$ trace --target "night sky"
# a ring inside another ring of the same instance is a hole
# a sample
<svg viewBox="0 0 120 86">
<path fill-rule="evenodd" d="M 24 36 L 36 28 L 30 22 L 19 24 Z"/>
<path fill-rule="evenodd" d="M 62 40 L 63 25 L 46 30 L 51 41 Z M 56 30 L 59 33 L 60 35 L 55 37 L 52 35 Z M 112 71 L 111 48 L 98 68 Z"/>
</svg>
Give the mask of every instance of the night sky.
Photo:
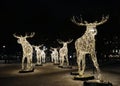
<svg viewBox="0 0 120 86">
<path fill-rule="evenodd" d="M 29 39 L 28 39 L 31 44 L 41 44 L 43 43 L 50 46 L 56 46 L 58 45 L 56 41 L 56 39 L 60 39 L 65 41 L 69 39 L 74 39 L 73 43 L 73 45 L 75 40 L 83 34 L 85 30 L 85 27 L 79 27 L 74 24 L 69 19 L 73 16 L 82 16 L 83 20 L 87 20 L 89 22 L 100 21 L 101 18 L 104 14 L 104 16 L 109 15 L 109 20 L 104 24 L 97 27 L 98 29 L 98 39 L 101 37 L 112 35 L 116 34 L 119 35 L 120 15 L 119 3 L 115 0 L 102 0 L 104 1 L 96 0 L 1 0 L 0 3 L 0 30 L 1 28 L 0 35 L 0 50 L 4 44 L 8 50 L 13 50 L 13 52 L 15 52 L 14 50 L 21 45 L 17 44 L 16 38 L 14 38 L 12 34 L 15 33 L 19 35 L 25 35 L 25 33 L 31 34 L 29 33 L 33 32 L 37 32 L 33 38 Z"/>
</svg>

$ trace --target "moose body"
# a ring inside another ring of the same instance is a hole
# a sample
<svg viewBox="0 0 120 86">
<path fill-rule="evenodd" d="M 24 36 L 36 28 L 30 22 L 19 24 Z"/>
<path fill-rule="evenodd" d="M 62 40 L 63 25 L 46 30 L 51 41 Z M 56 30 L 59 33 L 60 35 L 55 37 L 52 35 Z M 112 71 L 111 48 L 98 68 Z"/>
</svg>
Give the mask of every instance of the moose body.
<svg viewBox="0 0 120 86">
<path fill-rule="evenodd" d="M 24 71 L 28 71 L 33 70 L 32 58 L 33 56 L 33 48 L 30 43 L 25 39 L 27 38 L 35 36 L 34 35 L 34 34 L 29 35 L 31 36 L 27 36 L 27 35 L 23 37 L 24 36 L 17 36 L 14 34 L 12 35 L 17 38 L 18 38 L 17 42 L 20 44 L 21 44 L 23 52 L 22 63 L 22 70 Z M 25 67 L 25 59 L 27 59 L 27 63 Z"/>
<path fill-rule="evenodd" d="M 51 61 L 55 63 L 55 64 L 59 63 L 59 57 L 58 59 L 59 54 L 57 50 L 57 48 L 50 48 L 53 49 L 49 51 L 52 51 L 51 56 Z"/>
<path fill-rule="evenodd" d="M 87 21 L 84 21 L 84 24 L 81 20 L 81 22 L 77 22 L 75 19 L 75 17 L 73 17 L 72 22 L 73 22 L 79 26 L 86 26 L 86 30 L 83 36 L 79 38 L 75 41 L 75 45 L 77 60 L 78 68 L 78 72 L 80 76 L 84 75 L 85 67 L 86 66 L 85 63 L 85 56 L 86 54 L 90 54 L 91 56 L 91 58 L 96 69 L 98 73 L 98 79 L 102 80 L 101 79 L 101 75 L 98 62 L 97 61 L 96 53 L 95 48 L 95 40 L 96 42 L 95 37 L 96 34 L 97 36 L 97 31 L 96 26 L 100 25 L 106 22 L 108 18 L 108 15 L 106 18 L 102 17 L 102 20 L 99 22 L 96 21 L 92 23 L 88 23 Z M 81 66 L 81 62 L 82 62 L 82 66 Z M 83 67 L 81 68 L 79 67 Z"/>
<path fill-rule="evenodd" d="M 41 55 L 42 63 L 45 63 L 46 61 L 46 55 L 45 50 L 41 50 Z"/>
<path fill-rule="evenodd" d="M 27 42 L 24 44 L 25 43 L 21 44 L 23 49 L 23 53 L 22 64 L 22 70 L 24 70 L 25 69 L 24 65 L 25 57 L 27 60 L 27 69 L 26 67 L 27 70 L 31 70 L 32 66 L 32 62 L 33 50 L 32 46 L 26 41 Z M 27 45 L 27 46 L 26 47 L 26 45 Z"/>
<path fill-rule="evenodd" d="M 59 53 L 60 65 L 61 66 L 65 65 L 64 64 L 65 59 L 67 63 L 66 65 L 69 66 L 68 53 L 68 49 L 67 45 L 73 41 L 74 40 L 70 40 L 66 42 L 64 42 L 57 40 L 60 44 L 63 44 L 63 46 L 64 47 L 60 48 Z"/>
<path fill-rule="evenodd" d="M 63 66 L 64 64 L 65 59 L 66 61 L 68 66 L 69 64 L 68 57 L 68 53 L 67 44 L 63 44 L 63 47 L 59 50 L 60 60 L 60 66 Z"/>
<path fill-rule="evenodd" d="M 37 60 L 36 65 L 41 65 L 42 64 L 42 60 L 41 49 L 39 48 L 43 45 L 35 46 L 33 44 L 34 49 L 35 47 L 36 54 L 36 58 Z"/>
</svg>

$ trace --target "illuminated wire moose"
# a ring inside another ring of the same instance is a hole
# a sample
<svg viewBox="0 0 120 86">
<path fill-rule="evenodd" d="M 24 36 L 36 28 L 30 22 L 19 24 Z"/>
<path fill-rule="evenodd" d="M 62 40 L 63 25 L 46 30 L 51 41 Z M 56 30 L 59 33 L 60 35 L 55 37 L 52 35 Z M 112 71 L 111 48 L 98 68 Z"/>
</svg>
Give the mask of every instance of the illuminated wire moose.
<svg viewBox="0 0 120 86">
<path fill-rule="evenodd" d="M 101 75 L 98 62 L 97 61 L 96 53 L 95 48 L 95 35 L 97 35 L 97 31 L 96 27 L 99 25 L 103 24 L 104 23 L 108 20 L 109 16 L 103 17 L 102 16 L 102 20 L 100 22 L 96 21 L 92 23 L 87 23 L 89 22 L 85 21 L 83 23 L 82 18 L 80 22 L 76 20 L 74 16 L 73 15 L 72 22 L 78 25 L 79 26 L 86 26 L 86 30 L 83 36 L 79 38 L 75 41 L 75 46 L 77 59 L 78 69 L 79 74 L 81 77 L 84 73 L 85 67 L 85 56 L 86 54 L 90 54 L 91 56 L 91 58 L 96 69 L 98 74 L 98 79 L 101 79 Z M 82 68 L 80 68 L 80 64 L 82 61 Z"/>
<path fill-rule="evenodd" d="M 34 69 L 33 66 L 32 62 L 33 52 L 33 48 L 30 43 L 25 39 L 28 38 L 32 38 L 35 34 L 36 33 L 33 33 L 31 34 L 28 36 L 27 34 L 24 36 L 20 35 L 22 36 L 18 36 L 15 34 L 12 35 L 19 40 L 16 41 L 20 44 L 21 44 L 23 51 L 22 64 L 22 71 L 30 71 Z M 25 57 L 27 59 L 27 63 L 25 67 L 25 65 L 24 62 L 25 64 Z"/>
<path fill-rule="evenodd" d="M 68 53 L 68 49 L 67 45 L 73 41 L 74 40 L 70 40 L 65 42 L 58 40 L 57 40 L 59 44 L 62 44 L 63 46 L 63 47 L 59 49 L 59 54 L 60 66 L 63 66 L 64 64 L 65 58 L 67 63 L 66 65 L 69 66 Z"/>
<path fill-rule="evenodd" d="M 36 52 L 36 56 L 37 60 L 36 65 L 42 65 L 42 59 L 41 52 L 42 52 L 40 48 L 44 45 L 37 45 L 39 46 L 32 45 L 35 49 Z"/>
<path fill-rule="evenodd" d="M 58 48 L 53 48 L 51 47 L 50 51 L 52 52 L 51 55 L 51 61 L 55 63 L 53 64 L 58 64 L 59 62 L 59 57 Z"/>
</svg>

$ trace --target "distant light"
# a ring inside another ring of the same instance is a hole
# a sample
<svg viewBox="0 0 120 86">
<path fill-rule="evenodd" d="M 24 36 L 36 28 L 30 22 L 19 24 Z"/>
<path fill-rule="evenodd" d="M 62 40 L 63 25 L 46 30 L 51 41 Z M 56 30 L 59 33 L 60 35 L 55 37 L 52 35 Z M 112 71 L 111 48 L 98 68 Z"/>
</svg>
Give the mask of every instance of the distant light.
<svg viewBox="0 0 120 86">
<path fill-rule="evenodd" d="M 69 57 L 72 58 L 72 56 Z"/>
<path fill-rule="evenodd" d="M 4 48 L 7 46 L 3 45 L 3 49 Z"/>
</svg>

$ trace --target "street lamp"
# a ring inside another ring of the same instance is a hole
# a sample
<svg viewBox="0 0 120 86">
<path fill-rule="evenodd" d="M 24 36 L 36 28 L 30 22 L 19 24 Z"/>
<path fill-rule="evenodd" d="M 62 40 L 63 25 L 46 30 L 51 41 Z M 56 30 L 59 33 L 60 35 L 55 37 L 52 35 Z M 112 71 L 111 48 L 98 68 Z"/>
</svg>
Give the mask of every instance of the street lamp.
<svg viewBox="0 0 120 86">
<path fill-rule="evenodd" d="M 7 46 L 3 45 L 3 49 L 4 48 Z"/>
</svg>

